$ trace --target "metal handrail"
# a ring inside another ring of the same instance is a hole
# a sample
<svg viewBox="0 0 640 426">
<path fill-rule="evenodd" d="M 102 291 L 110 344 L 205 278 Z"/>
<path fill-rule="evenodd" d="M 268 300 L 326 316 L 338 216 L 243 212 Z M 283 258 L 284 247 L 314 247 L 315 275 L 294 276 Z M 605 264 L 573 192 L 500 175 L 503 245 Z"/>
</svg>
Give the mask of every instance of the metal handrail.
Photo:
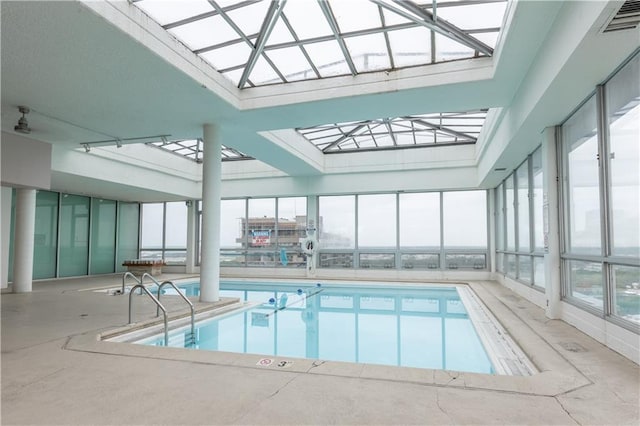
<svg viewBox="0 0 640 426">
<path fill-rule="evenodd" d="M 141 284 L 136 284 L 131 290 L 129 294 L 129 324 L 132 324 L 132 297 L 135 289 L 139 288 L 145 292 L 154 302 L 158 308 L 162 310 L 164 315 L 164 334 L 165 346 L 168 346 L 168 320 L 166 308 L 162 305 L 159 301 L 145 286 Z"/>
<path fill-rule="evenodd" d="M 194 308 L 193 304 L 179 289 L 172 281 L 165 281 L 159 285 L 158 290 L 158 294 L 157 298 L 160 302 L 161 291 L 163 286 L 168 285 L 172 286 L 175 289 L 179 296 L 181 296 L 184 301 L 188 303 L 191 313 L 191 335 L 195 342 L 195 336 L 194 313 Z M 156 315 L 159 316 L 159 306 L 157 309 Z"/>
<path fill-rule="evenodd" d="M 145 272 L 141 277 L 140 282 L 140 284 L 143 284 L 143 281 L 145 277 L 147 277 L 151 279 L 159 288 L 161 286 L 160 282 L 156 280 L 153 276 L 148 273 Z"/>
<path fill-rule="evenodd" d="M 142 284 L 142 279 L 139 280 L 132 272 L 126 272 L 123 274 L 122 281 L 122 287 L 121 294 L 125 294 L 125 281 L 127 277 L 131 277 L 132 278 L 136 281 L 137 284 Z"/>
</svg>

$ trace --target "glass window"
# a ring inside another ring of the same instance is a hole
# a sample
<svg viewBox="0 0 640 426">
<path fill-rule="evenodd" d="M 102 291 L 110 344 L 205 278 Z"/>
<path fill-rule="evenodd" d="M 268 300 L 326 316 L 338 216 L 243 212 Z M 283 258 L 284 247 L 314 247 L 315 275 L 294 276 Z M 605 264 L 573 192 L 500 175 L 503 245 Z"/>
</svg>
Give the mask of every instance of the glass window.
<svg viewBox="0 0 640 426">
<path fill-rule="evenodd" d="M 439 254 L 407 253 L 403 253 L 401 256 L 401 268 L 406 269 L 439 269 Z"/>
<path fill-rule="evenodd" d="M 517 195 L 518 217 L 518 251 L 527 253 L 530 251 L 529 222 L 529 185 L 528 162 L 527 160 L 516 170 L 517 184 Z"/>
<path fill-rule="evenodd" d="M 350 195 L 346 196 L 322 196 L 318 198 L 319 210 L 319 243 L 322 248 L 355 248 L 355 196 Z"/>
<path fill-rule="evenodd" d="M 614 255 L 640 257 L 640 174 L 638 170 L 640 162 L 640 54 L 636 57 L 617 73 L 606 85 L 606 92 L 607 96 L 610 149 L 609 161 L 610 171 L 610 192 L 612 219 L 612 251 Z"/>
<path fill-rule="evenodd" d="M 327 268 L 353 268 L 353 263 L 354 257 L 353 253 L 320 253 L 320 260 L 319 258 L 320 267 Z"/>
<path fill-rule="evenodd" d="M 277 239 L 279 247 L 295 248 L 296 250 L 300 250 L 300 239 L 306 238 L 307 214 L 307 201 L 306 197 L 292 197 L 290 198 L 278 198 L 278 222 Z"/>
<path fill-rule="evenodd" d="M 276 246 L 275 239 L 275 227 L 276 223 L 275 216 L 275 198 L 266 198 L 262 199 L 248 199 L 248 219 L 247 223 L 248 241 L 248 247 L 253 248 L 271 248 Z"/>
<path fill-rule="evenodd" d="M 164 212 L 164 203 L 146 203 L 142 205 L 142 218 L 141 241 L 142 250 L 154 249 L 155 250 L 162 250 L 163 246 L 163 234 Z"/>
<path fill-rule="evenodd" d="M 139 210 L 140 208 L 138 203 L 128 203 L 122 202 L 119 204 L 118 221 L 118 244 L 116 268 L 117 272 L 122 272 L 127 269 L 121 264 L 126 260 L 130 260 L 137 259 L 138 255 L 139 217 Z"/>
<path fill-rule="evenodd" d="M 376 195 L 362 195 L 358 196 L 358 247 L 396 247 L 396 194 L 378 194 Z"/>
<path fill-rule="evenodd" d="M 385 269 L 395 268 L 395 255 L 392 253 L 360 253 L 359 258 L 359 268 Z"/>
<path fill-rule="evenodd" d="M 169 264 L 186 264 L 186 258 L 187 234 L 188 208 L 183 200 L 178 202 L 166 202 L 165 225 L 164 259 Z"/>
<path fill-rule="evenodd" d="M 544 257 L 533 257 L 534 265 L 534 271 L 533 284 L 538 287 L 545 288 L 545 272 Z"/>
<path fill-rule="evenodd" d="M 571 296 L 575 297 L 595 308 L 603 310 L 603 282 L 602 265 L 598 263 L 583 261 L 572 261 L 568 261 L 569 268 L 569 278 L 570 292 Z"/>
<path fill-rule="evenodd" d="M 246 200 L 242 199 L 234 199 L 232 200 L 221 200 L 220 225 L 220 244 L 221 248 L 246 248 L 245 224 L 246 208 Z"/>
<path fill-rule="evenodd" d="M 532 155 L 531 159 L 532 165 L 532 177 L 533 175 L 532 188 L 533 214 L 533 224 L 534 228 L 533 232 L 534 242 L 533 246 L 536 252 L 542 252 L 544 249 L 544 237 L 543 214 L 543 204 L 544 200 L 543 181 L 542 152 L 540 147 Z"/>
<path fill-rule="evenodd" d="M 613 270 L 614 290 L 615 294 L 614 301 L 614 314 L 620 317 L 627 319 L 636 323 L 640 323 L 640 268 L 628 266 L 613 265 Z"/>
<path fill-rule="evenodd" d="M 59 275 L 61 277 L 87 275 L 88 271 L 89 227 L 90 198 L 76 195 L 63 194 L 61 202 L 59 242 L 60 246 Z"/>
<path fill-rule="evenodd" d="M 495 196 L 496 204 L 495 208 L 496 222 L 496 250 L 505 250 L 504 233 L 504 187 L 502 183 L 495 189 Z"/>
<path fill-rule="evenodd" d="M 116 201 L 93 198 L 92 202 L 91 219 L 91 261 L 90 274 L 105 274 L 114 272 L 115 252 L 116 220 L 116 209 L 117 205 Z"/>
<path fill-rule="evenodd" d="M 564 149 L 566 153 L 566 168 L 565 173 L 569 219 L 568 240 L 568 252 L 575 253 L 601 255 L 601 248 L 599 191 L 598 166 L 598 152 L 596 104 L 595 97 L 591 97 L 563 126 L 563 135 Z"/>
<path fill-rule="evenodd" d="M 514 178 L 512 174 L 505 181 L 505 209 L 506 223 L 507 245 L 507 251 L 515 251 L 515 201 Z"/>
<path fill-rule="evenodd" d="M 486 191 L 460 191 L 456 192 L 447 192 L 443 193 L 444 235 L 444 244 L 446 248 L 486 249 L 487 245 L 487 216 Z"/>
<path fill-rule="evenodd" d="M 399 217 L 400 239 L 400 247 L 407 248 L 425 248 L 435 250 L 439 250 L 440 246 L 440 193 L 435 192 L 433 193 L 404 193 L 399 195 Z"/>
<path fill-rule="evenodd" d="M 516 256 L 514 255 L 509 254 L 505 254 L 504 260 L 505 264 L 505 272 L 508 277 L 516 279 Z"/>
<path fill-rule="evenodd" d="M 36 192 L 36 204 L 33 267 L 33 279 L 51 278 L 55 277 L 56 271 L 57 232 L 58 224 L 58 201 L 59 193 L 40 190 Z M 15 208 L 12 213 L 15 215 Z M 15 199 L 13 205 L 15 206 Z"/>
<path fill-rule="evenodd" d="M 517 255 L 518 263 L 518 278 L 523 281 L 527 283 L 531 283 L 532 279 L 532 268 L 531 264 L 532 260 L 530 256 Z"/>
</svg>

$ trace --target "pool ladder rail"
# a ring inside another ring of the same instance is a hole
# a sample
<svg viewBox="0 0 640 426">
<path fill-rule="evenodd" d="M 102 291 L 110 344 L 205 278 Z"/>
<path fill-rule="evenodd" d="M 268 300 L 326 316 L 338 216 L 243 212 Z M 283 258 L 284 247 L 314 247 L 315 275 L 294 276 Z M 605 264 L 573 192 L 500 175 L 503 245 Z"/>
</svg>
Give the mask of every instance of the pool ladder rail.
<svg viewBox="0 0 640 426">
<path fill-rule="evenodd" d="M 156 312 L 158 318 L 161 309 L 163 313 L 164 327 L 164 345 L 168 346 L 169 341 L 168 336 L 168 320 L 167 311 L 160 301 L 163 286 L 169 285 L 174 288 L 177 294 L 189 305 L 190 311 L 190 319 L 191 327 L 190 334 L 185 343 L 192 346 L 196 343 L 195 324 L 194 318 L 195 312 L 193 304 L 179 289 L 172 281 L 165 281 L 161 283 L 148 273 L 144 273 L 139 280 L 130 272 L 126 272 L 123 276 L 123 295 L 124 293 L 124 283 L 127 276 L 131 276 L 138 283 L 132 287 L 129 293 L 129 324 L 132 324 L 132 296 L 135 290 L 139 289 L 150 297 L 157 307 Z M 143 284 L 145 277 L 150 279 L 158 286 L 157 293 L 157 297 L 152 294 Z"/>
</svg>

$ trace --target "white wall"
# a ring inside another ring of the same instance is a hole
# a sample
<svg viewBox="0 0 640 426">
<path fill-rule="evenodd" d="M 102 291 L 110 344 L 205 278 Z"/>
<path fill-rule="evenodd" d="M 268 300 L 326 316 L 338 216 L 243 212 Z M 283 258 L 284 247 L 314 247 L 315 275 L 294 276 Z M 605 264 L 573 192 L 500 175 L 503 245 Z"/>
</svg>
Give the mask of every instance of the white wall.
<svg viewBox="0 0 640 426">
<path fill-rule="evenodd" d="M 52 148 L 50 144 L 37 141 L 26 137 L 4 132 L 1 133 L 1 182 L 3 186 L 22 187 L 26 187 L 40 189 L 49 189 L 51 184 L 51 168 Z"/>
</svg>

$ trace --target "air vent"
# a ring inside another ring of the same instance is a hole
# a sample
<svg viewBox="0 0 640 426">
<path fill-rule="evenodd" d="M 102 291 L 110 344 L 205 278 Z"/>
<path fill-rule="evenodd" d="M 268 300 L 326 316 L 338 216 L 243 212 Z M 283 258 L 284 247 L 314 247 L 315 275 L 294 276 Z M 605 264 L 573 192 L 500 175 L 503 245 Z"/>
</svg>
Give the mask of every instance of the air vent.
<svg viewBox="0 0 640 426">
<path fill-rule="evenodd" d="M 627 0 L 622 5 L 618 11 L 613 17 L 603 31 L 604 33 L 624 30 L 636 28 L 640 23 L 640 0 Z"/>
</svg>

